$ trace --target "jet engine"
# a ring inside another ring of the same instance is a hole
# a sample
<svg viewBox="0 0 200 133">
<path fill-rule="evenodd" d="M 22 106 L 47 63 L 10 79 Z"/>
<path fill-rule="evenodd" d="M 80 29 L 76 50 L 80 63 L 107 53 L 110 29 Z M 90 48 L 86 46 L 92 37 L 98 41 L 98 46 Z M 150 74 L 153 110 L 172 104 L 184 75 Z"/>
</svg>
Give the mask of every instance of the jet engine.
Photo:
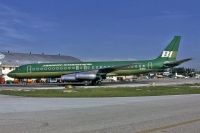
<svg viewBox="0 0 200 133">
<path fill-rule="evenodd" d="M 89 80 L 94 80 L 98 77 L 97 76 L 96 74 L 88 73 L 73 73 L 75 74 L 70 74 L 62 75 L 61 78 L 62 81 L 79 81 L 82 80 L 80 81 Z"/>
</svg>

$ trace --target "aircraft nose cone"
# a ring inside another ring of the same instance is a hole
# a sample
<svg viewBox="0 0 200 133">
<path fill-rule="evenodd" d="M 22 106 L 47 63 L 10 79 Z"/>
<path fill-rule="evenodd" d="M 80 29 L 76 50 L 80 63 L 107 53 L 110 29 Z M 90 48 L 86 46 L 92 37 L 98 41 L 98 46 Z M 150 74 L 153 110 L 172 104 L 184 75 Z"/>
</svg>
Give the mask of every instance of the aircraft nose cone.
<svg viewBox="0 0 200 133">
<path fill-rule="evenodd" d="M 15 75 L 11 72 L 6 75 L 9 77 L 13 77 Z"/>
<path fill-rule="evenodd" d="M 11 73 L 8 73 L 7 76 L 10 77 L 11 77 Z"/>
</svg>

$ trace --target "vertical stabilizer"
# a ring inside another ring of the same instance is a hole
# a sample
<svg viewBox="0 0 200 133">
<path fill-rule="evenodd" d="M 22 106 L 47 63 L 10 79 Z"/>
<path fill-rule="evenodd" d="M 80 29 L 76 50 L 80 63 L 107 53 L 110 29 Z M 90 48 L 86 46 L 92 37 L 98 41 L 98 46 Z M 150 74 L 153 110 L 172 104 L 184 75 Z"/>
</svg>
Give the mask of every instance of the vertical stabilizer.
<svg viewBox="0 0 200 133">
<path fill-rule="evenodd" d="M 168 46 L 165 48 L 157 59 L 168 60 L 176 60 L 177 55 L 179 48 L 179 46 L 181 38 L 180 36 L 175 36 Z"/>
</svg>

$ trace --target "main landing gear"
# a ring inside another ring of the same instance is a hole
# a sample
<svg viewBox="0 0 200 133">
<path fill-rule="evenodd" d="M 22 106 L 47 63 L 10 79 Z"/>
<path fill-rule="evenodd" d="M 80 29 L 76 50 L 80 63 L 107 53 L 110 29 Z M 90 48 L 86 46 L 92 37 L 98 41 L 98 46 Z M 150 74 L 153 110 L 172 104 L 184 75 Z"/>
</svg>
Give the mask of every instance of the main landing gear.
<svg viewBox="0 0 200 133">
<path fill-rule="evenodd" d="M 92 83 L 89 85 L 94 85 L 92 86 L 97 85 L 103 84 L 102 83 L 102 79 L 103 81 L 102 77 L 99 77 L 94 80 L 90 82 Z"/>
</svg>

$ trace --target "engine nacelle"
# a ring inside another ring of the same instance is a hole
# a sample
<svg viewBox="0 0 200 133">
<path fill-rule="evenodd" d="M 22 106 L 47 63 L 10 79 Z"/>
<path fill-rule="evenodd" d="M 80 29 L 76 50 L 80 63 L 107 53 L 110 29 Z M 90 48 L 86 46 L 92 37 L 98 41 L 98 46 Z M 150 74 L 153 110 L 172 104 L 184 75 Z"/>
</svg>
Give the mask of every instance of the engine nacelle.
<svg viewBox="0 0 200 133">
<path fill-rule="evenodd" d="M 95 74 L 89 74 L 81 73 L 77 73 L 76 75 L 76 79 L 82 80 L 86 79 L 87 80 L 92 80 L 96 79 L 97 75 Z"/>
<path fill-rule="evenodd" d="M 75 74 L 69 74 L 65 75 L 62 75 L 61 78 L 62 81 L 77 81 Z"/>
<path fill-rule="evenodd" d="M 96 74 L 86 73 L 77 73 L 73 74 L 70 74 L 62 75 L 61 78 L 62 81 L 72 81 L 87 80 L 93 80 L 97 78 L 97 75 Z"/>
</svg>

